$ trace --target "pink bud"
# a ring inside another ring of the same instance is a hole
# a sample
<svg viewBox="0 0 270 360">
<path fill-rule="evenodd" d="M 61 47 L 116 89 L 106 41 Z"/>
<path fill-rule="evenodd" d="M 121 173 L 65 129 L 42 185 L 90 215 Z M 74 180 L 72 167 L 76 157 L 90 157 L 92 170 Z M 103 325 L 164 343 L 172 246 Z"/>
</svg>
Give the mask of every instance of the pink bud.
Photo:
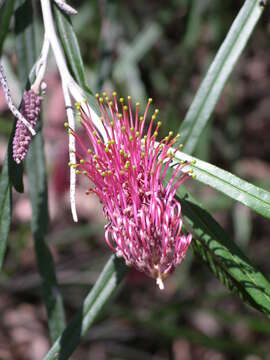
<svg viewBox="0 0 270 360">
<path fill-rule="evenodd" d="M 28 151 L 30 143 L 32 136 L 31 132 L 27 129 L 23 123 L 18 119 L 17 121 L 15 134 L 13 140 L 13 157 L 15 162 L 19 164 L 25 157 Z M 42 98 L 36 94 L 33 90 L 29 90 L 24 92 L 22 103 L 20 109 L 21 113 L 27 121 L 31 124 L 32 128 L 35 128 L 41 108 L 41 104 Z"/>
</svg>

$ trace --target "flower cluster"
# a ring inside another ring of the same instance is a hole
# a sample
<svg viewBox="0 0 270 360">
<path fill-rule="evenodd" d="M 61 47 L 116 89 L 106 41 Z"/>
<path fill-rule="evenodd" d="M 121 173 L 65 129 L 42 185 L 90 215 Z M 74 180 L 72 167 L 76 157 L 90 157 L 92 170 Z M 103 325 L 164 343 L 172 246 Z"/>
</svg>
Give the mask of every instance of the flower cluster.
<svg viewBox="0 0 270 360">
<path fill-rule="evenodd" d="M 29 148 L 30 143 L 32 135 L 28 128 L 22 122 L 19 118 L 16 125 L 16 129 L 13 141 L 13 157 L 16 163 L 20 163 L 25 157 Z M 20 112 L 33 128 L 35 128 L 39 114 L 40 113 L 42 97 L 38 96 L 33 89 L 24 92 L 22 103 L 20 108 Z"/>
<path fill-rule="evenodd" d="M 105 227 L 105 234 L 106 242 L 117 255 L 124 258 L 126 263 L 154 278 L 160 288 L 164 288 L 163 281 L 183 259 L 191 241 L 191 234 L 185 234 L 181 232 L 182 226 L 181 205 L 175 198 L 175 194 L 178 188 L 190 174 L 182 171 L 186 164 L 178 164 L 173 167 L 172 175 L 168 182 L 164 185 L 165 178 L 177 150 L 170 150 L 178 137 L 171 132 L 161 142 L 155 142 L 162 122 L 156 120 L 158 113 L 157 108 L 152 116 L 148 128 L 145 132 L 150 105 L 153 99 L 149 99 L 144 113 L 141 117 L 139 111 L 140 105 L 136 102 L 136 110 L 132 112 L 131 98 L 127 97 L 127 105 L 122 97 L 118 101 L 115 91 L 111 100 L 105 92 L 102 97 L 96 94 L 101 114 L 101 119 L 108 139 L 103 139 L 96 129 L 85 107 L 78 104 L 80 119 L 89 139 L 91 149 L 86 145 L 84 140 L 73 129 L 68 130 L 75 136 L 77 146 L 76 155 L 78 163 L 69 165 L 76 168 L 76 172 L 86 175 L 93 185 L 87 192 L 96 194 L 104 205 L 103 210 L 108 223 Z"/>
</svg>

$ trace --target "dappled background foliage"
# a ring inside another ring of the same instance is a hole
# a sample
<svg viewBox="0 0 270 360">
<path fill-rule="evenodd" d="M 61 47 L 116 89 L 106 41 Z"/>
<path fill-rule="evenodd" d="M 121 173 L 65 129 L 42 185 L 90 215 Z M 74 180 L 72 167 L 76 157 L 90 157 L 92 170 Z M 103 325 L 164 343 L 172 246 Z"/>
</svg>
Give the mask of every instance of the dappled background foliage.
<svg viewBox="0 0 270 360">
<path fill-rule="evenodd" d="M 160 135 L 166 135 L 169 130 L 178 131 L 197 90 L 244 1 L 190 0 L 144 1 L 75 0 L 70 2 L 78 11 L 72 22 L 80 47 L 85 67 L 86 81 L 92 91 L 117 91 L 119 95 L 130 96 L 145 105 L 147 97 L 152 97 L 160 112 L 163 125 Z M 166 282 L 166 289 L 161 292 L 152 281 L 134 270 L 129 272 L 114 298 L 101 313 L 73 355 L 71 359 L 153 359 L 157 360 L 224 359 L 265 359 L 270 352 L 270 324 L 266 316 L 255 310 L 225 288 L 194 253 L 202 253 L 199 242 L 195 241 L 184 262 Z M 52 57 L 46 77 L 47 91 L 43 106 L 43 126 L 48 184 L 48 201 L 50 217 L 46 241 L 52 251 L 57 277 L 69 320 L 81 304 L 89 289 L 95 282 L 110 254 L 104 240 L 102 207 L 94 196 L 85 197 L 86 184 L 80 179 L 77 191 L 79 221 L 76 225 L 71 218 L 68 194 L 69 183 L 67 135 L 63 127 L 66 115 L 60 80 Z M 195 157 L 213 164 L 265 189 L 270 191 L 270 124 L 269 119 L 270 105 L 270 63 L 269 26 L 270 8 L 266 5 L 265 10 L 235 68 L 193 152 Z M 40 277 L 37 269 L 32 235 L 29 223 L 31 219 L 31 206 L 28 198 L 30 176 L 24 177 L 25 193 L 19 194 L 13 190 L 13 213 L 7 251 L 0 279 L 0 359 L 41 359 L 50 348 L 45 308 L 41 299 Z M 269 255 L 270 222 L 242 204 L 234 201 L 229 197 L 192 179 L 187 186 L 192 195 L 197 198 L 227 232 L 237 245 L 266 276 L 270 274 Z M 14 96 L 19 104 L 27 76 L 17 69 L 25 66 L 19 56 L 20 28 L 12 16 L 9 32 L 2 47 L 2 58 Z M 12 131 L 13 121 L 0 92 L 0 159 L 3 164 L 9 137 Z M 35 2 L 35 34 L 37 54 L 42 44 L 42 24 L 38 2 Z M 214 264 L 212 271 L 230 288 L 237 287 L 221 264 L 220 268 Z M 25 1 L 17 1 L 16 8 Z M 209 255 L 205 249 L 206 260 Z M 31 166 L 31 157 L 27 166 Z"/>
</svg>

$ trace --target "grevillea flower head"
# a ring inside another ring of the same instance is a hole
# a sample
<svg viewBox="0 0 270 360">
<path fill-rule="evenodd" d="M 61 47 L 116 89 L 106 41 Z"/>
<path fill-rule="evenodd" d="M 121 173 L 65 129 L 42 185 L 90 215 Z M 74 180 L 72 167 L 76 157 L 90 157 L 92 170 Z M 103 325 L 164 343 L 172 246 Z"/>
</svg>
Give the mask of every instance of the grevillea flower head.
<svg viewBox="0 0 270 360">
<path fill-rule="evenodd" d="M 13 141 L 13 157 L 16 163 L 20 163 L 25 157 L 28 151 L 31 139 L 32 139 L 32 134 L 19 118 L 16 125 L 16 129 Z M 42 97 L 38 96 L 35 91 L 31 89 L 31 90 L 24 92 L 22 103 L 20 108 L 20 112 L 33 128 L 35 128 L 39 114 L 40 113 Z"/>
<path fill-rule="evenodd" d="M 125 262 L 155 279 L 160 288 L 164 288 L 163 281 L 183 259 L 191 241 L 192 235 L 181 233 L 182 225 L 181 204 L 175 199 L 175 194 L 178 188 L 190 174 L 182 171 L 186 164 L 178 164 L 173 167 L 172 175 L 168 183 L 164 186 L 164 180 L 169 167 L 173 163 L 174 153 L 178 150 L 170 150 L 178 137 L 173 137 L 172 131 L 159 143 L 155 141 L 162 122 L 156 122 L 157 108 L 151 118 L 149 127 L 145 131 L 149 109 L 152 99 L 149 99 L 144 114 L 139 116 L 139 103 L 136 103 L 136 110 L 132 112 L 131 98 L 126 99 L 128 104 L 124 104 L 124 99 L 120 98 L 118 102 L 115 91 L 112 100 L 103 92 L 104 98 L 97 95 L 103 125 L 107 135 L 106 141 L 101 137 L 84 107 L 78 105 L 80 119 L 84 128 L 88 135 L 91 148 L 89 148 L 78 134 L 71 129 L 69 130 L 76 138 L 77 145 L 76 155 L 79 163 L 69 165 L 76 167 L 76 172 L 81 173 L 88 177 L 93 185 L 87 193 L 95 193 L 103 204 L 103 210 L 108 223 L 105 227 L 105 238 L 107 243 L 117 256 L 124 258 Z"/>
</svg>

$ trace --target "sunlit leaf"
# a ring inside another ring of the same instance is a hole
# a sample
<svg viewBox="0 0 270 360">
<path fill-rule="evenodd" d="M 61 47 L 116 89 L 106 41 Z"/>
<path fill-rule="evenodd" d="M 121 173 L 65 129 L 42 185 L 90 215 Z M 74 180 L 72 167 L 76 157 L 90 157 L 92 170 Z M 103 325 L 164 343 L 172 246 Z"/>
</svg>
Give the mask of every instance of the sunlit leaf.
<svg viewBox="0 0 270 360">
<path fill-rule="evenodd" d="M 231 291 L 235 293 L 246 302 L 258 310 L 266 314 L 270 318 L 270 283 L 260 271 L 254 267 L 250 261 L 230 238 L 218 223 L 214 219 L 187 191 L 182 185 L 177 193 L 181 203 L 185 226 L 192 232 L 193 236 L 192 246 L 196 254 L 206 263 L 217 278 Z"/>
<path fill-rule="evenodd" d="M 195 149 L 200 136 L 214 110 L 216 104 L 227 81 L 236 63 L 243 51 L 247 42 L 263 12 L 264 7 L 260 5 L 260 1 L 256 0 L 246 0 L 231 27 L 225 39 L 209 69 L 187 113 L 185 118 L 180 127 L 179 132 L 181 132 L 184 145 L 183 151 L 187 153 L 192 153 Z"/>
<path fill-rule="evenodd" d="M 82 306 L 70 323 L 62 335 L 57 340 L 44 358 L 44 360 L 54 360 L 58 353 L 57 360 L 63 360 L 68 359 L 79 344 L 83 336 L 85 336 L 87 332 L 105 305 L 112 297 L 127 272 L 127 268 L 123 261 L 112 256 L 104 268 L 94 286 L 85 299 Z"/>
<path fill-rule="evenodd" d="M 250 183 L 236 176 L 231 173 L 209 163 L 205 162 L 179 151 L 175 155 L 175 161 L 186 161 L 190 163 L 190 165 L 186 167 L 186 171 L 192 170 L 196 180 L 210 186 L 237 201 L 242 203 L 266 218 L 270 219 L 270 194 L 269 192 Z"/>
</svg>

